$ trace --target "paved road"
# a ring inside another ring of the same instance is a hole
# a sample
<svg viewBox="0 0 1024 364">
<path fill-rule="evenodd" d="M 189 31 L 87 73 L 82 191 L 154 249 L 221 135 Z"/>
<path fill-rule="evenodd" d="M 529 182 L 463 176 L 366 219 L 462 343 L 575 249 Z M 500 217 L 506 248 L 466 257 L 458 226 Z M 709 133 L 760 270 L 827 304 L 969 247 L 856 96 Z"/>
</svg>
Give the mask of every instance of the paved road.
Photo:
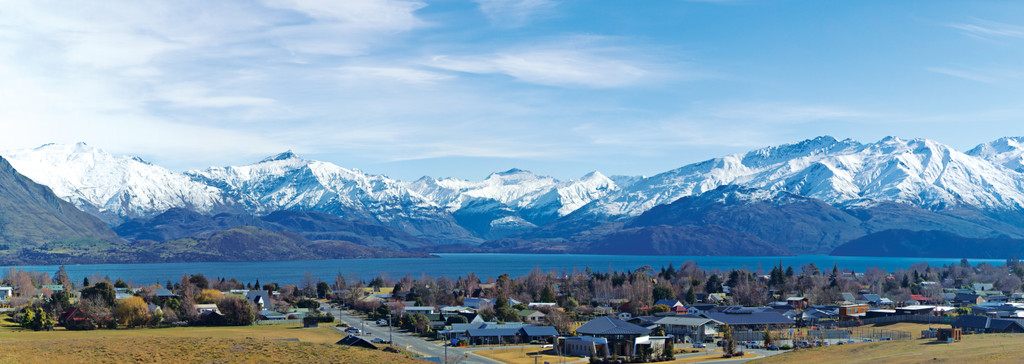
<svg viewBox="0 0 1024 364">
<path fill-rule="evenodd" d="M 370 321 L 340 310 L 331 308 L 331 312 L 336 318 L 352 327 L 359 328 L 365 332 L 360 335 L 370 341 L 376 336 L 388 341 L 389 336 L 393 338 L 394 345 L 426 357 L 432 357 L 445 358 L 446 349 L 440 341 L 428 341 L 415 335 L 398 330 L 394 330 L 389 334 L 388 327 L 377 326 L 374 321 Z M 471 349 L 465 348 L 448 347 L 447 352 L 448 362 L 453 363 L 462 358 L 458 363 L 477 364 L 500 364 L 502 363 L 476 354 Z"/>
</svg>

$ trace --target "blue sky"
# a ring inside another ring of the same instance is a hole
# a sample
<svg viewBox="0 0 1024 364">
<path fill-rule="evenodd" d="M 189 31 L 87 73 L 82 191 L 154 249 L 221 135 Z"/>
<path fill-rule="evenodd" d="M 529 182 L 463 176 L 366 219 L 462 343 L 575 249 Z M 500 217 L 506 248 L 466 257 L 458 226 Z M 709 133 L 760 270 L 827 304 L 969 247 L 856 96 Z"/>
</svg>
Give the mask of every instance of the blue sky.
<svg viewBox="0 0 1024 364">
<path fill-rule="evenodd" d="M 1004 1 L 580 1 L 534 0 L 420 1 L 398 0 L 271 0 L 263 1 L 105 1 L 98 4 L 38 1 L 0 3 L 0 150 L 82 141 L 117 154 L 134 154 L 176 170 L 249 163 L 290 148 L 302 156 L 407 180 L 424 175 L 479 179 L 491 172 L 517 167 L 568 180 L 596 169 L 606 174 L 650 175 L 708 158 L 825 135 L 871 142 L 890 136 L 933 139 L 961 150 L 1004 136 L 1024 135 L 1024 3 Z"/>
</svg>

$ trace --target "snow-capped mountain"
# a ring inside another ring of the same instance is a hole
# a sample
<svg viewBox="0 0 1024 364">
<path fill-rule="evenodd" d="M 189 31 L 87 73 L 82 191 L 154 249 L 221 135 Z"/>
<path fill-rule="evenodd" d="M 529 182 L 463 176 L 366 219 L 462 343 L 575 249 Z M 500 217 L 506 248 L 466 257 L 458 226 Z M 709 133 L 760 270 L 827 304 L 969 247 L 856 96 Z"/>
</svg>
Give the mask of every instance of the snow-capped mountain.
<svg viewBox="0 0 1024 364">
<path fill-rule="evenodd" d="M 3 154 L 19 172 L 52 189 L 56 195 L 111 224 L 135 217 L 152 217 L 176 206 L 203 213 L 231 211 L 262 215 L 281 210 L 315 211 L 392 227 L 438 243 L 471 242 L 508 237 L 533 230 L 546 237 L 592 228 L 612 220 L 627 220 L 659 206 L 729 185 L 763 191 L 749 196 L 777 196 L 781 192 L 814 199 L 836 207 L 870 207 L 888 201 L 936 212 L 970 206 L 1000 219 L 1024 211 L 1023 138 L 1006 138 L 982 145 L 965 154 L 931 140 L 888 138 L 868 144 L 826 136 L 795 143 L 769 147 L 692 164 L 649 177 L 605 176 L 595 171 L 575 180 L 562 181 L 517 169 L 495 173 L 480 181 L 424 178 L 408 183 L 320 161 L 306 160 L 289 151 L 249 165 L 222 167 L 179 173 L 158 167 L 134 157 L 117 157 L 83 144 L 45 146 Z"/>
<path fill-rule="evenodd" d="M 1024 137 L 1005 137 L 991 142 L 979 145 L 966 153 L 969 155 L 978 157 L 1018 172 L 1024 173 Z"/>
<path fill-rule="evenodd" d="M 723 185 L 736 185 L 773 191 L 784 191 L 821 200 L 832 205 L 857 204 L 870 204 L 874 201 L 893 201 L 932 210 L 963 206 L 1000 210 L 1020 210 L 1024 205 L 1024 178 L 1019 174 L 980 158 L 968 155 L 936 142 L 922 139 L 904 140 L 890 136 L 876 143 L 862 144 L 848 139 L 841 141 L 831 137 L 821 137 L 797 143 L 765 148 L 746 153 L 727 156 L 689 165 L 644 179 L 588 207 L 587 213 L 608 216 L 636 216 L 655 206 L 672 202 L 682 197 L 700 194 Z"/>
<path fill-rule="evenodd" d="M 3 153 L 16 170 L 35 181 L 51 188 L 56 195 L 72 203 L 82 210 L 99 217 L 109 224 L 115 224 L 126 219 L 153 215 L 174 207 L 181 207 L 204 213 L 210 213 L 230 205 L 219 189 L 194 181 L 188 176 L 149 163 L 137 157 L 127 156 L 114 156 L 102 150 L 81 143 L 73 144 L 48 144 L 32 149 L 12 151 Z"/>
<path fill-rule="evenodd" d="M 512 169 L 504 172 L 493 173 L 481 181 L 471 181 L 449 178 L 437 180 L 427 177 L 405 184 L 407 187 L 453 212 L 468 208 L 472 203 L 484 200 L 496 201 L 505 206 L 510 211 L 521 215 L 522 219 L 533 224 L 541 224 L 570 213 L 592 201 L 599 199 L 618 189 L 614 182 L 599 172 L 592 172 L 577 180 L 559 181 L 551 177 L 539 176 L 531 172 L 517 169 Z M 512 223 L 507 218 L 503 223 Z"/>
<path fill-rule="evenodd" d="M 466 241 L 474 238 L 457 225 L 449 213 L 433 202 L 406 188 L 399 182 L 383 176 L 368 174 L 355 169 L 347 169 L 330 163 L 303 159 L 289 151 L 246 166 L 215 167 L 206 170 L 185 172 L 195 180 L 221 190 L 226 196 L 244 206 L 248 212 L 260 215 L 279 210 L 294 210 L 323 212 L 353 219 L 376 221 L 384 225 L 401 229 L 416 235 L 428 237 L 443 241 Z"/>
</svg>

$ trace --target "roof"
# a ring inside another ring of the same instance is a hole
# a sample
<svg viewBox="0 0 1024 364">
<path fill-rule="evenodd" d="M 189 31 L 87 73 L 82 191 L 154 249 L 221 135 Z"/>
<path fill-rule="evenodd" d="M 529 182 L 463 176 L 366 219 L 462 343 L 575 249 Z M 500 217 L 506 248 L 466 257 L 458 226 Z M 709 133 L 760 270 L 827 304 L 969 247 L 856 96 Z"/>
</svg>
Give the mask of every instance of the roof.
<svg viewBox="0 0 1024 364">
<path fill-rule="evenodd" d="M 362 347 L 375 350 L 378 348 L 375 345 L 364 339 L 353 335 L 350 335 L 336 342 L 336 344 L 341 345 Z"/>
<path fill-rule="evenodd" d="M 650 318 L 648 321 L 655 324 L 660 325 L 686 326 L 695 327 L 708 324 L 709 323 L 721 323 L 709 318 L 697 317 L 669 316 L 660 316 L 656 317 L 644 317 L 641 319 L 646 319 Z"/>
<path fill-rule="evenodd" d="M 168 290 L 164 288 L 158 288 L 153 290 L 153 292 L 155 296 L 160 297 L 172 297 L 176 296 L 175 294 Z"/>
<path fill-rule="evenodd" d="M 489 328 L 479 328 L 475 329 L 471 329 L 467 330 L 468 336 L 475 337 L 485 337 L 508 336 L 514 336 L 518 333 L 519 329 L 509 328 L 497 328 L 493 329 Z"/>
<path fill-rule="evenodd" d="M 524 326 L 520 329 L 525 336 L 558 336 L 559 334 L 555 328 L 551 326 L 539 326 L 527 325 L 529 326 Z"/>
<path fill-rule="evenodd" d="M 705 317 L 727 324 L 735 326 L 738 325 L 767 325 L 772 324 L 787 325 L 791 325 L 796 322 L 777 312 L 771 311 L 765 311 L 764 312 L 732 313 L 709 312 L 703 314 Z"/>
<path fill-rule="evenodd" d="M 682 305 L 682 304 L 679 300 L 669 299 L 660 299 L 662 300 L 658 300 L 653 304 L 656 305 L 665 305 L 671 307 Z"/>
<path fill-rule="evenodd" d="M 607 317 L 598 317 L 584 324 L 576 329 L 576 333 L 584 335 L 644 335 L 649 334 L 651 330 L 628 322 L 613 318 Z"/>
</svg>

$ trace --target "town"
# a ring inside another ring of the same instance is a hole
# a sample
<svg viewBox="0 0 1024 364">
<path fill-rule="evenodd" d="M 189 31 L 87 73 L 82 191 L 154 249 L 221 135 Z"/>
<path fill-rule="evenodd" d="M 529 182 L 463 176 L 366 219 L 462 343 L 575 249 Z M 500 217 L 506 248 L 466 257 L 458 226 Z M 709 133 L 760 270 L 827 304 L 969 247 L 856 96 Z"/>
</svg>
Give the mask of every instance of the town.
<svg viewBox="0 0 1024 364">
<path fill-rule="evenodd" d="M 307 273 L 296 284 L 241 282 L 231 278 L 209 278 L 199 274 L 183 275 L 179 281 L 146 286 L 95 275 L 73 282 L 62 267 L 54 274 L 8 269 L 0 287 L 0 305 L 10 330 L 40 331 L 145 330 L 166 327 L 208 327 L 260 325 L 331 326 L 338 332 L 338 344 L 374 350 L 385 349 L 442 362 L 516 362 L 513 355 L 501 356 L 505 346 L 539 358 L 574 357 L 592 362 L 644 362 L 727 357 L 752 358 L 819 347 L 921 339 L 952 343 L 972 334 L 1024 333 L 1024 265 L 1012 258 L 1002 265 L 962 263 L 938 267 L 919 264 L 891 272 L 873 268 L 862 272 L 813 266 L 725 270 L 703 270 L 693 261 L 657 269 L 647 266 L 630 271 L 597 272 L 590 269 L 543 272 L 539 268 L 521 277 L 501 276 L 483 279 L 471 273 L 455 279 L 426 276 L 393 279 L 381 275 L 368 281 L 340 274 L 329 283 Z M 886 328 L 899 323 L 920 324 L 917 332 Z M 395 332 L 405 344 L 395 351 Z"/>
</svg>

